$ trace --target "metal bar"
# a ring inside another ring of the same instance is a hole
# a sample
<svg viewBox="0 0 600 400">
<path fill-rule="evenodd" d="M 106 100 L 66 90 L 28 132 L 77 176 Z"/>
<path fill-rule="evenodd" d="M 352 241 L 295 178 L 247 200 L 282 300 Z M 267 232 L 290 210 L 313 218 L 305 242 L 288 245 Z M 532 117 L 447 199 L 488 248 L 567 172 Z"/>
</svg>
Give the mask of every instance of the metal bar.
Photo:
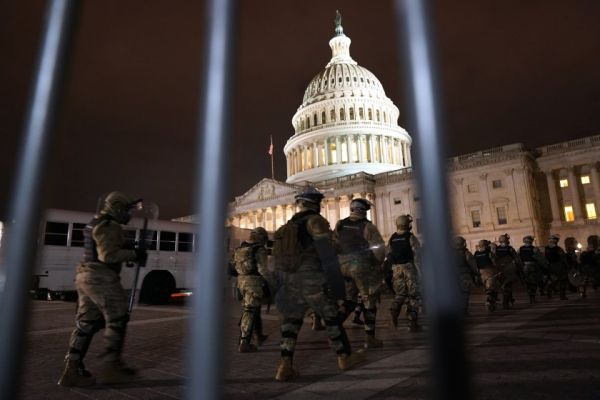
<svg viewBox="0 0 600 400">
<path fill-rule="evenodd" d="M 238 6 L 235 0 L 208 0 L 206 44 L 198 136 L 198 153 L 195 208 L 199 221 L 197 233 L 200 238 L 195 265 L 195 278 L 193 304 L 193 314 L 190 319 L 189 366 L 190 375 L 186 394 L 188 399 L 212 400 L 221 398 L 222 371 L 223 291 L 225 280 L 224 258 L 225 226 L 228 180 L 228 165 L 225 152 L 229 144 L 230 98 L 230 87 L 236 10 Z"/>
<path fill-rule="evenodd" d="M 435 399 L 469 399 L 468 375 L 464 344 L 463 320 L 459 304 L 454 251 L 452 247 L 452 232 L 447 193 L 446 146 L 440 114 L 439 88 L 437 81 L 435 50 L 431 26 L 430 0 L 395 0 L 395 10 L 400 39 L 402 60 L 408 67 L 405 83 L 412 108 L 413 128 L 415 133 L 416 165 L 417 186 L 422 200 L 422 214 L 424 242 L 423 269 L 426 300 L 431 331 L 432 355 Z"/>
<path fill-rule="evenodd" d="M 5 252 L 3 264 L 0 269 L 0 399 L 12 399 L 17 397 L 18 376 L 22 362 L 23 348 L 23 334 L 25 330 L 28 300 L 27 291 L 35 255 L 39 223 L 42 187 L 54 119 L 56 112 L 59 82 L 65 66 L 67 41 L 74 21 L 75 0 L 54 0 L 49 3 L 46 16 L 46 23 L 39 55 L 35 80 L 28 110 L 23 142 L 11 201 L 9 219 L 5 238 L 7 243 L 2 246 Z"/>
</svg>

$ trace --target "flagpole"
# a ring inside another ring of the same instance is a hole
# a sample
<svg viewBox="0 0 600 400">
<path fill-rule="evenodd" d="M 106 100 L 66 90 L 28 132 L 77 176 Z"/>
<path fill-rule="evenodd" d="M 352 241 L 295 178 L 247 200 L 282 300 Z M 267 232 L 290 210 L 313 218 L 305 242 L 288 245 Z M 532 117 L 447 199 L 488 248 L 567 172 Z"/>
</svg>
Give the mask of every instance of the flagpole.
<svg viewBox="0 0 600 400">
<path fill-rule="evenodd" d="M 274 157 L 273 144 L 272 135 L 270 135 L 270 143 L 271 141 L 270 149 L 271 161 L 272 177 L 273 181 L 275 179 L 274 176 Z"/>
</svg>

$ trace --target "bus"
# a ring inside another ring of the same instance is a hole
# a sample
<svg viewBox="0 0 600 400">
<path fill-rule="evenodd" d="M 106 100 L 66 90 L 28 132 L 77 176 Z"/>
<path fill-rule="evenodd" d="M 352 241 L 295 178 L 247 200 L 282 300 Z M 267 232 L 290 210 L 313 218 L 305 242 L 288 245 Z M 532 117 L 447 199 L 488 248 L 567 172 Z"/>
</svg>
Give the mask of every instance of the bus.
<svg viewBox="0 0 600 400">
<path fill-rule="evenodd" d="M 31 291 L 37 298 L 46 298 L 50 300 L 58 298 L 68 299 L 76 297 L 74 281 L 76 267 L 83 259 L 84 227 L 93 219 L 94 213 L 54 209 L 47 209 L 40 227 L 39 250 L 39 258 L 32 278 Z M 148 222 L 148 230 L 152 232 L 152 238 L 147 242 L 148 258 L 145 267 L 140 269 L 138 284 L 140 302 L 155 304 L 164 304 L 174 295 L 178 293 L 185 295 L 191 293 L 187 290 L 192 287 L 194 253 L 196 245 L 195 224 L 182 222 L 156 220 Z M 126 239 L 132 242 L 140 239 L 141 221 L 133 220 L 123 227 Z M 121 271 L 121 283 L 126 290 L 132 290 L 135 268 L 123 267 Z"/>
</svg>

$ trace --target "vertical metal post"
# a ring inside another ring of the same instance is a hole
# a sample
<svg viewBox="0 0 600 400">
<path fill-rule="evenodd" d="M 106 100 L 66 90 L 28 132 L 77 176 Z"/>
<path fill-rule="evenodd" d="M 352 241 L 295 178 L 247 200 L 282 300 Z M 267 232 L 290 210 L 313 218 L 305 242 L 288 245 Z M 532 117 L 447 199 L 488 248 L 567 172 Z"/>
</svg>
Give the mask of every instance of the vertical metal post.
<svg viewBox="0 0 600 400">
<path fill-rule="evenodd" d="M 23 333 L 25 329 L 28 299 L 27 294 L 37 243 L 43 177 L 56 109 L 59 83 L 65 64 L 65 49 L 74 17 L 74 0 L 54 0 L 49 3 L 33 89 L 28 111 L 21 152 L 10 205 L 10 214 L 3 246 L 4 256 L 3 264 L 0 268 L 0 399 L 16 399 L 18 377 L 23 353 Z"/>
<path fill-rule="evenodd" d="M 446 146 L 440 115 L 439 88 L 437 82 L 435 51 L 430 23 L 431 17 L 429 0 L 396 0 L 395 9 L 400 38 L 399 43 L 403 41 L 402 62 L 408 65 L 408 73 L 405 83 L 413 110 L 413 128 L 415 132 L 416 166 L 417 184 L 421 199 L 424 243 L 423 270 L 428 316 L 432 328 L 431 333 L 435 399 L 469 399 L 467 363 L 465 353 L 461 310 L 459 305 L 454 252 L 452 248 L 452 234 L 447 193 Z"/>
<path fill-rule="evenodd" d="M 190 320 L 190 339 L 189 368 L 190 374 L 186 397 L 191 400 L 201 399 L 206 400 L 219 399 L 221 395 L 222 363 L 223 292 L 225 281 L 224 257 L 225 223 L 227 203 L 228 171 L 225 153 L 229 142 L 229 122 L 232 118 L 229 112 L 231 72 L 237 2 L 233 0 L 208 0 L 205 58 L 198 137 L 198 154 L 195 208 L 199 221 L 197 234 L 200 239 L 195 264 L 195 275 L 193 305 L 193 313 Z"/>
</svg>

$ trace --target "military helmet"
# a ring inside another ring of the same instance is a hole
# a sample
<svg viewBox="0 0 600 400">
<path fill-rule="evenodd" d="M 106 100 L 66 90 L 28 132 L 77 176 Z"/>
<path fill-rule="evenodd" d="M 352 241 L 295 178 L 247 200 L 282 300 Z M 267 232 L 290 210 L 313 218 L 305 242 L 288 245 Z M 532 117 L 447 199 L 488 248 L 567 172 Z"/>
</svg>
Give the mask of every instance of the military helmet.
<svg viewBox="0 0 600 400">
<path fill-rule="evenodd" d="M 597 248 L 600 244 L 600 237 L 597 235 L 589 235 L 587 239 L 587 243 L 589 247 Z"/>
<path fill-rule="evenodd" d="M 119 191 L 113 191 L 106 196 L 101 213 L 110 215 L 114 217 L 116 221 L 122 224 L 126 224 L 131 219 L 130 210 L 143 200 L 139 199 L 135 199 Z"/>
<path fill-rule="evenodd" d="M 397 217 L 395 222 L 398 229 L 410 230 L 411 228 L 412 218 L 410 215 L 406 214 L 407 215 L 401 215 Z"/>
<path fill-rule="evenodd" d="M 466 248 L 466 242 L 465 238 L 461 236 L 457 236 L 454 243 L 456 249 L 462 249 Z"/>
<path fill-rule="evenodd" d="M 478 247 L 485 249 L 486 248 L 490 245 L 490 241 L 483 239 L 478 241 Z"/>
<path fill-rule="evenodd" d="M 266 230 L 262 227 L 257 227 L 253 229 L 252 229 L 250 233 L 250 240 L 255 243 L 262 243 L 267 241 L 268 239 L 268 234 Z"/>
<path fill-rule="evenodd" d="M 315 188 L 310 186 L 306 186 L 300 193 L 295 196 L 295 201 L 302 201 L 314 204 L 319 205 L 324 197 L 322 193 Z"/>
<path fill-rule="evenodd" d="M 371 209 L 372 204 L 367 199 L 361 198 L 356 198 L 351 201 L 350 206 L 350 211 L 361 212 L 365 212 Z"/>
<path fill-rule="evenodd" d="M 500 243 L 504 243 L 509 244 L 510 242 L 510 236 L 507 234 L 503 234 L 498 237 L 498 242 Z"/>
<path fill-rule="evenodd" d="M 528 235 L 524 237 L 523 237 L 522 241 L 524 242 L 522 243 L 533 243 L 534 241 L 534 237 L 532 235 Z"/>
<path fill-rule="evenodd" d="M 549 238 L 548 237 L 548 241 L 554 241 L 558 243 L 560 240 L 560 236 L 557 234 L 551 234 Z"/>
</svg>

